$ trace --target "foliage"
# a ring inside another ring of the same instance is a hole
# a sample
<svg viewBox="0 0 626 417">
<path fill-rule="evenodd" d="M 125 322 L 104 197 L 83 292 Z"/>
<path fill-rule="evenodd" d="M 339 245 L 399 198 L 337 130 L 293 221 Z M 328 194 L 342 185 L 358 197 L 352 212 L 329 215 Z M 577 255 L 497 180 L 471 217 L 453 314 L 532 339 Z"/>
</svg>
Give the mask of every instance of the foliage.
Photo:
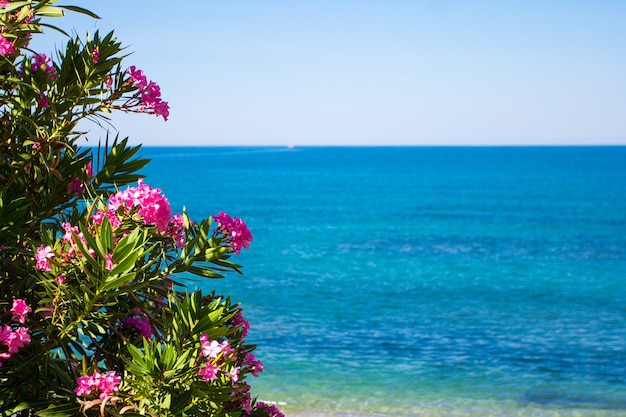
<svg viewBox="0 0 626 417">
<path fill-rule="evenodd" d="M 66 11 L 98 16 L 77 6 L 55 6 L 55 0 L 0 2 L 0 416 L 128 415 L 177 416 L 282 416 L 275 407 L 252 399 L 246 377 L 262 372 L 262 365 L 253 355 L 255 346 L 245 343 L 248 327 L 241 308 L 227 297 L 186 291 L 178 277 L 185 273 L 216 279 L 231 271 L 241 273 L 241 267 L 229 258 L 248 246 L 252 238 L 243 220 L 222 213 L 194 223 L 185 213 L 174 214 L 163 192 L 144 183 L 138 172 L 149 162 L 137 156 L 140 147 L 128 146 L 128 138 L 106 138 L 99 148 L 81 148 L 76 142 L 85 135 L 77 126 L 84 120 L 106 127 L 109 113 L 115 110 L 169 117 L 169 105 L 161 99 L 160 88 L 135 67 L 125 68 L 126 54 L 113 33 L 70 38 L 54 59 L 29 49 L 30 38 L 46 29 L 60 29 L 43 22 L 46 18 L 63 16 Z"/>
</svg>

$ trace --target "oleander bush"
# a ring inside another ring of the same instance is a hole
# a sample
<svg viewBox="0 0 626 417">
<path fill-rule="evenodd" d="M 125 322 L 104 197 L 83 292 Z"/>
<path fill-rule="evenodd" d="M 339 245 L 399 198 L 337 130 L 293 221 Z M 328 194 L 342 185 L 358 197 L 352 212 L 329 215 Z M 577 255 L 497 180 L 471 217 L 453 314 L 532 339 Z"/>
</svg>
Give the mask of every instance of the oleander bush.
<svg viewBox="0 0 626 417">
<path fill-rule="evenodd" d="M 138 415 L 161 416 L 282 416 L 278 408 L 252 398 L 246 377 L 257 376 L 263 369 L 246 340 L 249 325 L 240 306 L 227 297 L 187 290 L 181 277 L 191 274 L 206 278 L 220 278 L 229 272 L 241 273 L 241 267 L 230 259 L 248 246 L 253 239 L 243 220 L 221 212 L 203 220 L 190 219 L 184 211 L 175 215 L 164 193 L 143 180 L 139 172 L 149 161 L 138 156 L 139 147 L 129 146 L 128 139 L 104 133 L 112 111 L 152 114 L 167 120 L 170 111 L 157 85 L 134 66 L 125 67 L 128 57 L 113 33 L 73 37 L 48 22 L 69 12 L 98 16 L 78 6 L 57 6 L 55 1 L 0 1 L 0 416 Z M 56 29 L 68 35 L 66 46 L 53 57 L 31 50 L 30 39 L 45 32 Z M 78 123 L 94 123 L 102 134 L 97 147 L 80 147 L 77 141 L 85 135 Z"/>
</svg>

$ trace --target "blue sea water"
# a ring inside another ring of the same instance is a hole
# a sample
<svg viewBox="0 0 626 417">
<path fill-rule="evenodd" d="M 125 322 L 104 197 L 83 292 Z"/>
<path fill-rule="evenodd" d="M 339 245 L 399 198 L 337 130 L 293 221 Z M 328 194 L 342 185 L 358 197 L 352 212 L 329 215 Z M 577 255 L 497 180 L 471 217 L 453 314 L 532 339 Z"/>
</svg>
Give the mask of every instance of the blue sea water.
<svg viewBox="0 0 626 417">
<path fill-rule="evenodd" d="M 215 289 L 241 302 L 252 325 L 248 341 L 258 344 L 257 356 L 265 363 L 265 372 L 250 384 L 262 399 L 278 402 L 288 416 L 352 415 L 441 416 L 626 416 L 626 147 L 417 147 L 271 148 L 143 148 L 142 154 L 154 161 L 144 169 L 147 184 L 163 189 L 176 213 L 185 205 L 192 218 L 205 218 L 222 210 L 245 220 L 255 237 L 250 249 L 239 256 L 245 275 L 191 283 L 207 290 Z"/>
</svg>

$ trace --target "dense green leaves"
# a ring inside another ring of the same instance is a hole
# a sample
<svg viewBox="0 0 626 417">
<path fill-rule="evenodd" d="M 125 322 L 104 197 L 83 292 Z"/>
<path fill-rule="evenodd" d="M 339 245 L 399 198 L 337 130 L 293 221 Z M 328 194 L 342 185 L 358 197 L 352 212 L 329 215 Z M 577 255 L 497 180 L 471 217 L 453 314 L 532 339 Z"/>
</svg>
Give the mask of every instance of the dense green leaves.
<svg viewBox="0 0 626 417">
<path fill-rule="evenodd" d="M 254 347 L 243 340 L 248 327 L 239 307 L 227 297 L 187 291 L 181 283 L 191 274 L 207 278 L 223 278 L 227 272 L 241 273 L 241 267 L 229 258 L 240 250 L 232 241 L 246 227 L 239 222 L 236 230 L 211 219 L 192 221 L 185 212 L 177 217 L 160 191 L 141 182 L 141 170 L 150 161 L 140 156 L 140 146 L 129 146 L 128 138 L 109 137 L 109 113 L 114 110 L 167 116 L 167 103 L 162 102 L 158 88 L 137 70 L 126 70 L 124 49 L 113 33 L 68 37 L 66 45 L 52 57 L 27 49 L 31 37 L 51 28 L 65 31 L 41 20 L 75 12 L 98 18 L 83 7 L 56 4 L 56 0 L 12 1 L 0 8 L 0 362 L 0 416 L 196 416 L 268 415 L 264 408 L 256 408 L 245 380 L 247 374 L 257 374 L 261 366 L 251 354 Z M 99 133 L 97 148 L 80 148 L 77 140 Z M 96 128 L 85 133 L 84 122 Z"/>
</svg>

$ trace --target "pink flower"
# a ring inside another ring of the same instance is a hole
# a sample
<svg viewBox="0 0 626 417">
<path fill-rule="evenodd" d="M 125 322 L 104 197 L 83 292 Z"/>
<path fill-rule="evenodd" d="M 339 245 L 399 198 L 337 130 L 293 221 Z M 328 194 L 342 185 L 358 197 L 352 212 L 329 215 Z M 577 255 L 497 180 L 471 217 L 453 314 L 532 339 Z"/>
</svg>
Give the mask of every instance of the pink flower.
<svg viewBox="0 0 626 417">
<path fill-rule="evenodd" d="M 2 35 L 0 33 L 0 55 L 6 55 L 13 54 L 15 51 L 13 43 L 6 38 Z"/>
<path fill-rule="evenodd" d="M 106 270 L 110 271 L 114 269 L 114 265 L 112 259 L 112 254 L 108 254 L 108 252 L 105 256 L 105 266 Z"/>
<path fill-rule="evenodd" d="M 150 324 L 148 317 L 143 317 L 136 316 L 132 317 L 123 318 L 122 323 L 124 327 L 132 328 L 138 332 L 140 336 L 146 339 L 150 339 L 153 334 L 153 329 Z"/>
<path fill-rule="evenodd" d="M 176 246 L 181 249 L 185 246 L 186 240 L 184 221 L 182 215 L 177 214 L 172 217 L 168 230 L 166 234 L 172 238 L 176 242 Z"/>
<path fill-rule="evenodd" d="M 235 384 L 239 379 L 239 375 L 240 369 L 239 367 L 235 367 L 231 372 L 225 374 L 231 378 L 232 385 L 234 386 Z"/>
<path fill-rule="evenodd" d="M 67 257 L 70 258 L 76 255 L 76 253 L 83 254 L 78 249 L 77 245 L 72 234 L 76 234 L 81 242 L 86 245 L 86 240 L 83 233 L 79 229 L 77 226 L 73 226 L 69 223 L 65 222 L 62 225 L 66 233 L 63 236 L 63 240 L 69 243 L 70 247 L 67 253 Z M 95 251 L 91 248 L 88 248 L 88 252 L 92 257 L 95 255 Z"/>
<path fill-rule="evenodd" d="M 159 101 L 161 96 L 160 88 L 157 84 L 152 81 L 150 81 L 141 92 L 141 98 L 144 104 L 149 106 L 153 106 L 155 102 Z"/>
<path fill-rule="evenodd" d="M 237 390 L 231 395 L 238 399 L 231 404 L 236 409 L 242 409 L 247 415 L 251 414 L 253 410 L 252 405 L 252 399 L 250 393 L 250 386 L 244 382 L 245 383 L 240 384 Z"/>
<path fill-rule="evenodd" d="M 99 62 L 100 56 L 100 52 L 99 47 L 97 47 L 93 49 L 92 56 L 94 64 L 96 64 Z"/>
<path fill-rule="evenodd" d="M 248 331 L 250 327 L 250 325 L 248 321 L 243 315 L 242 309 L 238 309 L 237 313 L 233 318 L 233 326 L 236 327 L 240 327 L 242 331 L 242 336 L 245 337 L 248 335 Z"/>
<path fill-rule="evenodd" d="M 36 269 L 43 271 L 52 271 L 52 268 L 49 262 L 49 259 L 53 258 L 55 255 L 52 250 L 51 246 L 45 246 L 41 245 L 37 250 L 35 257 L 36 259 Z"/>
<path fill-rule="evenodd" d="M 66 274 L 62 273 L 56 277 L 56 280 L 57 284 L 62 285 L 64 283 L 65 283 L 67 276 Z"/>
<path fill-rule="evenodd" d="M 111 395 L 119 390 L 119 384 L 121 381 L 121 377 L 116 375 L 115 371 L 110 371 L 103 375 L 99 375 L 95 372 L 94 376 L 95 378 L 97 374 L 99 378 L 95 381 L 96 388 L 101 391 L 99 398 L 102 400 Z"/>
<path fill-rule="evenodd" d="M 38 101 L 39 105 L 44 109 L 49 107 L 49 103 L 46 97 L 42 91 L 40 94 L 40 98 Z"/>
<path fill-rule="evenodd" d="M 10 1 L 6 0 L 0 0 L 0 7 L 2 8 L 6 8 L 10 3 Z"/>
<path fill-rule="evenodd" d="M 156 114 L 158 116 L 162 116 L 167 121 L 169 114 L 169 104 L 161 99 L 160 87 L 155 83 L 151 81 L 148 81 L 142 70 L 137 70 L 135 66 L 131 66 L 127 71 L 131 79 L 131 81 L 140 91 L 141 102 L 143 107 L 149 112 Z"/>
<path fill-rule="evenodd" d="M 207 362 L 204 368 L 200 368 L 198 371 L 198 375 L 203 376 L 206 382 L 208 382 L 217 379 L 217 372 L 219 371 L 219 367 L 209 362 Z"/>
<path fill-rule="evenodd" d="M 99 397 L 101 401 L 112 395 L 119 390 L 119 385 L 121 381 L 121 376 L 116 375 L 115 371 L 109 371 L 107 374 L 101 374 L 96 372 L 91 376 L 85 375 L 77 378 L 77 388 L 74 390 L 77 396 L 86 396 L 91 394 L 93 390 L 100 391 Z"/>
<path fill-rule="evenodd" d="M 43 54 L 37 54 L 33 56 L 33 61 L 31 65 L 31 72 L 34 73 L 43 68 L 44 73 L 49 75 L 52 80 L 56 80 L 56 74 L 53 66 L 52 66 L 50 58 Z"/>
<path fill-rule="evenodd" d="M 220 343 L 215 340 L 209 341 L 207 334 L 202 334 L 200 337 L 201 347 L 202 353 L 204 357 L 216 358 L 221 351 Z"/>
<path fill-rule="evenodd" d="M 124 217 L 131 216 L 135 213 L 143 220 L 145 224 L 156 226 L 158 233 L 167 234 L 172 219 L 171 208 L 167 199 L 158 188 L 153 188 L 145 184 L 140 179 L 137 187 L 130 187 L 123 191 L 118 192 L 109 197 L 109 201 L 106 207 L 106 212 L 98 211 L 93 217 L 95 221 L 101 222 L 103 215 L 107 215 L 113 227 L 119 227 Z"/>
<path fill-rule="evenodd" d="M 72 193 L 78 195 L 82 195 L 84 191 L 84 185 L 83 181 L 80 180 L 76 174 L 74 174 L 70 183 L 67 188 Z"/>
<path fill-rule="evenodd" d="M 283 413 L 274 405 L 268 405 L 262 401 L 258 401 L 256 404 L 257 409 L 264 409 L 268 413 L 268 417 L 285 417 Z"/>
<path fill-rule="evenodd" d="M 232 218 L 227 214 L 221 211 L 218 215 L 214 216 L 214 220 L 218 223 L 218 231 L 222 233 L 225 238 L 229 241 L 229 245 L 235 253 L 239 254 L 243 248 L 249 248 L 252 236 L 246 224 L 240 219 L 236 217 Z"/>
<path fill-rule="evenodd" d="M 169 104 L 166 102 L 160 100 L 154 104 L 154 112 L 157 116 L 161 116 L 163 117 L 165 121 L 167 121 L 169 117 Z"/>
<path fill-rule="evenodd" d="M 13 320 L 18 322 L 24 324 L 27 319 L 28 313 L 32 312 L 32 309 L 27 305 L 23 299 L 13 299 L 13 305 L 11 311 L 13 314 Z"/>
<path fill-rule="evenodd" d="M 92 165 L 92 161 L 91 160 L 87 163 L 86 168 L 86 174 L 88 178 L 92 178 L 94 175 L 94 173 Z"/>
<path fill-rule="evenodd" d="M 41 149 L 41 141 L 37 141 L 32 145 L 32 149 L 39 150 L 37 149 Z"/>
<path fill-rule="evenodd" d="M 143 73 L 143 71 L 139 70 L 134 66 L 131 66 L 127 71 L 127 72 L 130 76 L 134 85 L 136 85 L 140 90 L 148 85 L 147 79 Z"/>
<path fill-rule="evenodd" d="M 260 372 L 262 372 L 264 367 L 263 366 L 262 362 L 256 359 L 255 355 L 251 352 L 247 352 L 244 361 L 244 365 L 245 365 L 249 366 L 250 370 L 253 375 L 253 376 L 258 377 Z"/>
<path fill-rule="evenodd" d="M 26 344 L 30 343 L 31 339 L 27 328 L 23 327 L 18 327 L 15 331 L 9 326 L 3 326 L 0 330 L 0 342 L 6 345 L 8 349 L 8 353 L 5 353 L 2 357 L 6 359 L 10 357 L 12 353 L 15 353 Z"/>
<path fill-rule="evenodd" d="M 219 342 L 215 340 L 208 340 L 208 335 L 203 333 L 200 337 L 201 348 L 203 356 L 211 358 L 217 358 L 222 352 L 224 357 L 230 356 L 234 351 L 230 345 L 227 341 Z"/>
<path fill-rule="evenodd" d="M 1 327 L 0 328 L 0 343 L 2 343 L 6 344 L 6 343 L 12 336 L 13 331 L 11 327 L 6 325 Z"/>
<path fill-rule="evenodd" d="M 92 379 L 90 376 L 81 376 L 77 378 L 77 383 L 78 385 L 76 389 L 74 390 L 77 396 L 86 396 L 91 394 L 92 384 L 93 386 Z"/>
</svg>

